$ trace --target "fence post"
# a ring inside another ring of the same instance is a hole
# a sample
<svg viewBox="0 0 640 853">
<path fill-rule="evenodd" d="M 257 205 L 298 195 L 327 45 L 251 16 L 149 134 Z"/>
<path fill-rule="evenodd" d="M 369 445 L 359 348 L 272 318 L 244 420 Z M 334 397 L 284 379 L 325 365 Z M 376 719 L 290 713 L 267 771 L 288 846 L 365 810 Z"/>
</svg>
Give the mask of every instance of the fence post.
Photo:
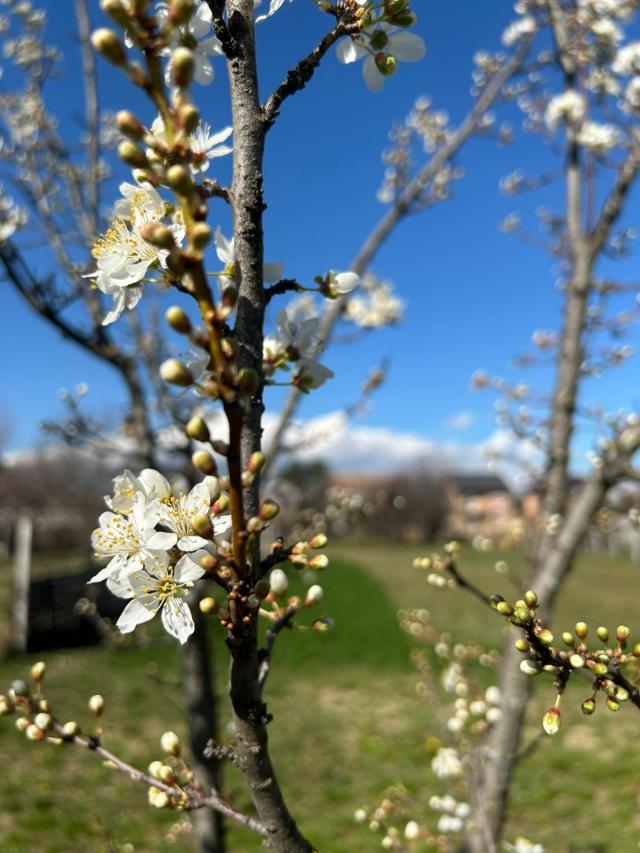
<svg viewBox="0 0 640 853">
<path fill-rule="evenodd" d="M 23 653 L 27 652 L 28 633 L 29 593 L 31 573 L 32 532 L 33 524 L 31 518 L 26 515 L 21 515 L 16 522 L 15 534 L 14 579 L 12 597 L 12 629 L 11 644 L 14 652 Z"/>
</svg>

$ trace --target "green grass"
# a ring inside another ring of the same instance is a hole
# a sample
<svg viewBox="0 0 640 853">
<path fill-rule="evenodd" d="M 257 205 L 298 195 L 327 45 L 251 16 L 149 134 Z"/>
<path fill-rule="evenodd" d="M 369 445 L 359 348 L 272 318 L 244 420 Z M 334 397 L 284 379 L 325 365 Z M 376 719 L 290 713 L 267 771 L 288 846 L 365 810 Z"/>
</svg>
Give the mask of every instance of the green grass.
<svg viewBox="0 0 640 853">
<path fill-rule="evenodd" d="M 286 794 L 302 827 L 322 853 L 362 853 L 379 848 L 379 839 L 353 821 L 353 811 L 362 804 L 377 805 L 386 786 L 404 781 L 423 808 L 430 795 L 446 790 L 430 773 L 425 738 L 443 732 L 432 705 L 416 695 L 410 653 L 412 642 L 397 628 L 396 609 L 426 606 L 435 626 L 454 631 L 463 641 L 478 640 L 489 646 L 501 643 L 501 621 L 462 592 L 434 590 L 410 564 L 422 548 L 373 544 L 336 547 L 330 570 L 320 578 L 327 594 L 319 610 L 336 618 L 336 627 L 329 633 L 286 631 L 278 640 L 266 696 L 274 719 L 271 728 L 272 753 Z M 145 788 L 104 767 L 90 753 L 28 742 L 14 730 L 11 717 L 0 719 L 0 754 L 3 766 L 0 788 L 0 852 L 10 853 L 74 853 L 78 851 L 190 851 L 191 839 L 182 831 L 187 817 L 148 808 Z M 525 834 L 546 844 L 547 853 L 595 850 L 636 851 L 640 829 L 637 813 L 637 724 L 633 708 L 626 707 L 616 716 L 599 710 L 589 721 L 579 713 L 580 691 L 570 691 L 563 704 L 563 728 L 557 738 L 544 740 L 538 752 L 521 766 L 514 790 L 509 835 Z M 106 696 L 105 745 L 142 768 L 159 755 L 158 737 L 167 727 L 181 731 L 181 702 L 178 688 L 178 649 L 154 629 L 146 647 L 77 650 L 46 655 L 48 691 L 57 714 L 89 724 L 86 700 L 95 691 Z M 638 569 L 616 560 L 584 556 L 559 605 L 557 630 L 568 627 L 579 618 L 612 625 L 621 620 L 640 627 L 633 595 Z M 464 557 L 465 570 L 487 590 L 507 592 L 507 582 L 492 569 L 500 555 L 468 552 Z M 529 736 L 537 735 L 541 713 L 554 697 L 552 683 L 541 678 L 528 727 Z M 232 832 L 230 853 L 253 853 L 262 849 L 257 839 L 241 830 Z M 241 807 L 250 807 L 235 768 L 226 771 L 226 794 Z M 0 685 L 24 673 L 32 658 L 7 660 L 0 665 Z"/>
</svg>

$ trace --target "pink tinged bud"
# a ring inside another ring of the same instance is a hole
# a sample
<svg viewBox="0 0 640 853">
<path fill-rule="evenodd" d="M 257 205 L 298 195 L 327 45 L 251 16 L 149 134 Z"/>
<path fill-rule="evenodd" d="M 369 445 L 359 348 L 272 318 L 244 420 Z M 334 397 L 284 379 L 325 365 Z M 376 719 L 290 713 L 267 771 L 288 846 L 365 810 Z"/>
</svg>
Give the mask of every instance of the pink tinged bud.
<svg viewBox="0 0 640 853">
<path fill-rule="evenodd" d="M 97 694 L 90 697 L 88 704 L 89 709 L 96 717 L 100 717 L 104 710 L 104 699 L 101 695 Z"/>
<path fill-rule="evenodd" d="M 560 712 L 558 708 L 554 706 L 545 713 L 542 723 L 544 731 L 550 735 L 554 735 L 559 731 L 560 725 Z"/>
<path fill-rule="evenodd" d="M 275 518 L 279 514 L 280 508 L 277 502 L 271 499 L 266 499 L 263 503 L 260 509 L 259 516 L 262 521 L 269 521 Z"/>
<path fill-rule="evenodd" d="M 305 602 L 306 606 L 312 606 L 318 603 L 322 600 L 324 596 L 324 592 L 322 587 L 316 584 L 311 586 L 308 590 L 306 595 Z"/>
<path fill-rule="evenodd" d="M 46 733 L 35 724 L 30 724 L 26 729 L 25 733 L 28 739 L 34 741 L 43 741 L 46 737 Z"/>
<path fill-rule="evenodd" d="M 39 683 L 41 682 L 44 676 L 46 669 L 46 665 L 43 661 L 39 661 L 32 666 L 31 671 L 31 676 L 34 682 Z"/>
<path fill-rule="evenodd" d="M 213 539 L 213 527 L 209 516 L 202 513 L 201 514 L 197 514 L 191 517 L 190 522 L 193 529 L 198 535 L 206 539 Z"/>
<path fill-rule="evenodd" d="M 324 570 L 328 567 L 329 563 L 329 558 L 324 554 L 318 554 L 310 559 L 308 564 L 310 568 L 316 571 L 320 571 Z"/>
<path fill-rule="evenodd" d="M 31 724 L 31 722 L 28 718 L 24 717 L 20 717 L 16 719 L 15 724 L 16 727 L 19 731 L 24 732 L 28 729 Z"/>
<path fill-rule="evenodd" d="M 308 543 L 309 548 L 314 549 L 321 549 L 327 545 L 328 539 L 325 533 L 317 533 Z"/>
<path fill-rule="evenodd" d="M 269 580 L 270 586 L 270 591 L 275 597 L 279 597 L 283 595 L 288 591 L 289 583 L 286 573 L 281 569 L 276 568 L 271 572 Z"/>
<path fill-rule="evenodd" d="M 265 463 L 266 459 L 265 454 L 259 451 L 255 451 L 251 456 L 247 467 L 250 472 L 255 474 L 259 472 L 263 467 Z"/>
<path fill-rule="evenodd" d="M 629 628 L 625 625 L 619 625 L 616 629 L 616 638 L 617 642 L 621 645 L 625 645 L 630 633 Z"/>
<path fill-rule="evenodd" d="M 212 506 L 212 510 L 215 515 L 220 514 L 225 512 L 229 509 L 230 503 L 229 497 L 227 495 L 223 494 L 216 500 Z"/>
<path fill-rule="evenodd" d="M 115 32 L 107 28 L 100 28 L 92 33 L 91 38 L 91 42 L 95 50 L 106 59 L 116 65 L 124 65 L 126 57 L 124 48 Z"/>
<path fill-rule="evenodd" d="M 176 733 L 172 731 L 167 731 L 162 734 L 160 741 L 161 747 L 168 755 L 179 756 L 181 751 L 180 741 Z"/>
<path fill-rule="evenodd" d="M 199 471 L 206 475 L 214 475 L 218 472 L 217 464 L 214 457 L 209 452 L 202 450 L 204 451 L 196 451 L 192 456 L 192 463 Z"/>
<path fill-rule="evenodd" d="M 188 387 L 192 385 L 194 381 L 192 375 L 183 363 L 176 359 L 167 359 L 160 367 L 160 373 L 161 377 L 165 382 L 182 387 Z"/>
</svg>

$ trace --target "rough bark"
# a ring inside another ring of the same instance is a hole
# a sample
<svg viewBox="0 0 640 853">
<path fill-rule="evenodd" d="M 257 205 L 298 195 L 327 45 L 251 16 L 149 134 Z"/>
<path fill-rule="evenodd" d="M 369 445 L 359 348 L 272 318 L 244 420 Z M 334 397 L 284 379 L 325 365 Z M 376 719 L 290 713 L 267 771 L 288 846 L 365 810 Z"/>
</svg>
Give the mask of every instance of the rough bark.
<svg viewBox="0 0 640 853">
<path fill-rule="evenodd" d="M 240 365 L 261 372 L 265 299 L 263 282 L 262 175 L 265 130 L 260 106 L 256 65 L 252 0 L 228 0 L 228 30 L 236 49 L 228 59 L 234 132 L 234 154 L 232 192 L 234 207 L 234 231 L 236 262 L 239 284 L 238 310 L 234 333 L 239 352 Z M 240 641 L 231 646 L 230 693 L 236 731 L 238 762 L 246 780 L 260 820 L 266 826 L 268 847 L 281 853 L 310 853 L 312 847 L 299 831 L 285 804 L 269 755 L 266 711 L 259 693 L 257 627 L 254 619 Z M 226 408 L 230 424 L 229 479 L 234 480 L 238 462 L 245 464 L 250 454 L 261 447 L 262 393 L 254 397 L 248 412 L 243 415 L 231 407 Z M 244 489 L 243 508 L 246 518 L 256 514 L 259 508 L 259 481 L 257 477 L 252 486 Z M 249 556 L 249 577 L 256 579 L 260 554 L 256 547 Z M 235 445 L 233 435 L 241 423 L 239 444 Z"/>
</svg>

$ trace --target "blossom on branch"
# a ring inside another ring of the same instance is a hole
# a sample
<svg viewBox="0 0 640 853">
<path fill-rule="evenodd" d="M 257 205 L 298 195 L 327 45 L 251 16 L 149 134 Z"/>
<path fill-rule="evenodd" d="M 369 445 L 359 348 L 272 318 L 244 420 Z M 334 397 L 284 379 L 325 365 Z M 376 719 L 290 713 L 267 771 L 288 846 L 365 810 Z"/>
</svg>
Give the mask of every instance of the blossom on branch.
<svg viewBox="0 0 640 853">
<path fill-rule="evenodd" d="M 337 47 L 337 57 L 341 63 L 350 64 L 364 57 L 363 76 L 368 87 L 375 92 L 380 91 L 386 78 L 396 73 L 398 61 L 413 62 L 421 61 L 426 52 L 426 47 L 423 39 L 415 34 L 383 23 L 370 32 L 365 31 L 358 35 L 341 41 Z"/>
</svg>

